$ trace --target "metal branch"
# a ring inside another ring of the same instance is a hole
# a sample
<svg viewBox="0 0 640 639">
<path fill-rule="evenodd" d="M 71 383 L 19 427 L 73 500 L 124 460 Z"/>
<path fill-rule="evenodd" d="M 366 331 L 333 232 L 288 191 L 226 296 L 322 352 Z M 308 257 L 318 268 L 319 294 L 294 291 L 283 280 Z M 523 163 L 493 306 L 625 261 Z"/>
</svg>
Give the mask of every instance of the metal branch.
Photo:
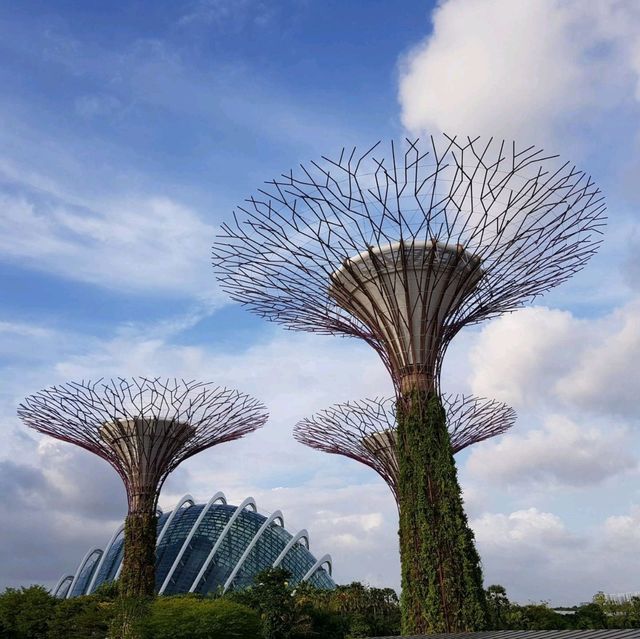
<svg viewBox="0 0 640 639">
<path fill-rule="evenodd" d="M 314 449 L 351 458 L 372 468 L 388 483 L 398 504 L 398 464 L 396 454 L 396 400 L 391 398 L 347 402 L 335 405 L 299 422 L 294 429 L 294 438 L 299 442 Z M 453 455 L 469 446 L 504 433 L 515 424 L 516 412 L 506 404 L 491 400 L 461 395 L 442 396 Z"/>
<path fill-rule="evenodd" d="M 354 148 L 333 160 L 326 158 L 274 179 L 234 213 L 234 222 L 223 226 L 213 248 L 213 265 L 224 290 L 255 313 L 293 329 L 360 337 L 375 348 L 389 370 L 398 391 L 421 375 L 438 388 L 441 360 L 450 341 L 462 327 L 515 309 L 556 286 L 581 269 L 599 247 L 605 206 L 599 190 L 585 173 L 532 147 L 521 150 L 498 141 L 444 136 L 392 145 L 387 156 L 379 143 L 359 156 Z"/>
<path fill-rule="evenodd" d="M 262 426 L 267 418 L 266 410 L 260 402 L 238 391 L 200 382 L 172 379 L 150 378 L 117 378 L 112 380 L 72 382 L 42 390 L 26 398 L 18 409 L 18 414 L 27 426 L 58 439 L 78 445 L 101 457 L 111 464 L 121 477 L 127 490 L 130 511 L 137 509 L 139 498 L 152 496 L 156 501 L 161 487 L 168 474 L 187 458 L 209 447 L 240 438 Z"/>
</svg>

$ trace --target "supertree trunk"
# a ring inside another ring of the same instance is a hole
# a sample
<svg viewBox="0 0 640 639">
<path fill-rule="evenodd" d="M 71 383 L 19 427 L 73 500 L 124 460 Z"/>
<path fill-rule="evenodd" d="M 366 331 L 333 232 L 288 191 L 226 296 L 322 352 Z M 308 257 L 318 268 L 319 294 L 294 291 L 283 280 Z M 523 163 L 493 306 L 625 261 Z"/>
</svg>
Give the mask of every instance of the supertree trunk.
<svg viewBox="0 0 640 639">
<path fill-rule="evenodd" d="M 486 610 L 480 561 L 464 510 L 444 409 L 436 392 L 413 389 L 402 396 L 397 407 L 400 517 L 400 544 L 402 579 L 402 629 L 404 634 L 474 631 L 484 629 L 486 620 Z"/>
<path fill-rule="evenodd" d="M 125 520 L 124 541 L 124 553 L 120 581 L 121 593 L 123 597 L 148 598 L 153 597 L 155 592 L 155 555 L 157 528 L 157 519 L 154 495 L 149 495 L 135 501 Z"/>
</svg>

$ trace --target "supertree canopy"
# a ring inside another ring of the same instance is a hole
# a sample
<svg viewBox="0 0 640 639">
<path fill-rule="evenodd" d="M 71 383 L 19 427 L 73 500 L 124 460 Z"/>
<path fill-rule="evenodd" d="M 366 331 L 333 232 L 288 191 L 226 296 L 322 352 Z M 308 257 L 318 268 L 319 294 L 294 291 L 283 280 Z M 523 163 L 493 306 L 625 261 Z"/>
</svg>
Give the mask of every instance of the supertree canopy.
<svg viewBox="0 0 640 639">
<path fill-rule="evenodd" d="M 294 429 L 294 438 L 301 443 L 315 449 L 348 457 L 371 467 L 386 481 L 399 505 L 398 485 L 399 473 L 397 454 L 396 402 L 392 397 L 348 402 L 334 405 L 298 422 Z M 462 395 L 446 395 L 441 398 L 445 410 L 452 451 L 454 455 L 472 445 L 504 433 L 515 424 L 516 412 L 508 405 L 496 401 Z"/>
<path fill-rule="evenodd" d="M 258 314 L 293 329 L 360 337 L 377 351 L 390 373 L 397 395 L 400 532 L 403 628 L 404 633 L 468 631 L 484 628 L 486 612 L 480 563 L 464 510 L 439 393 L 440 370 L 447 345 L 464 326 L 519 308 L 580 270 L 597 249 L 604 220 L 604 203 L 599 190 L 585 173 L 532 147 L 518 149 L 515 144 L 444 136 L 390 146 L 386 152 L 378 144 L 362 154 L 344 151 L 335 159 L 324 158 L 271 181 L 234 214 L 234 222 L 224 226 L 213 248 L 213 264 L 222 286 L 233 297 Z"/>
<path fill-rule="evenodd" d="M 128 498 L 128 513 L 125 525 L 124 557 L 121 574 L 121 590 L 125 596 L 145 596 L 153 594 L 155 582 L 154 574 L 157 503 L 161 487 L 168 474 L 187 458 L 209 447 L 239 438 L 263 425 L 267 418 L 266 410 L 260 402 L 235 390 L 218 387 L 210 383 L 158 378 L 119 378 L 107 381 L 72 382 L 46 389 L 27 397 L 18 409 L 18 414 L 29 427 L 63 441 L 73 443 L 94 453 L 110 463 L 123 480 Z"/>
<path fill-rule="evenodd" d="M 379 144 L 360 155 L 343 151 L 336 160 L 325 158 L 267 183 L 236 212 L 233 224 L 225 224 L 213 248 L 213 264 L 222 286 L 232 297 L 260 315 L 293 329 L 355 336 L 366 340 L 378 351 L 397 385 L 412 371 L 429 376 L 439 373 L 441 356 L 452 338 L 463 326 L 516 309 L 566 280 L 583 267 L 599 246 L 605 206 L 599 190 L 585 173 L 532 147 L 521 149 L 498 142 L 445 136 L 406 143 L 399 148 L 392 143 L 386 155 Z"/>
</svg>

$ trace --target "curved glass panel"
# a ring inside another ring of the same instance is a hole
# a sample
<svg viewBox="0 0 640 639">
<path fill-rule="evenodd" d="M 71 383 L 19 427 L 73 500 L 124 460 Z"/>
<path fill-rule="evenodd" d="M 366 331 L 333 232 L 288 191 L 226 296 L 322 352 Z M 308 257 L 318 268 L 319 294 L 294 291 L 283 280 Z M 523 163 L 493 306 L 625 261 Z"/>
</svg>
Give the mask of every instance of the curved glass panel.
<svg viewBox="0 0 640 639">
<path fill-rule="evenodd" d="M 87 588 L 102 556 L 102 552 L 94 552 L 89 558 L 83 567 L 78 578 L 75 583 L 73 589 L 69 595 L 73 597 L 85 594 Z"/>
<path fill-rule="evenodd" d="M 235 506 L 221 505 L 213 505 L 201 522 L 198 530 L 190 542 L 189 546 L 175 572 L 171 581 L 165 590 L 166 595 L 188 592 L 191 586 L 201 569 L 210 552 L 236 508 Z"/>
<path fill-rule="evenodd" d="M 177 515 L 173 520 L 170 527 L 165 534 L 156 551 L 156 590 L 160 588 L 200 513 L 203 509 L 205 505 L 195 505 L 185 508 L 181 508 L 182 512 Z"/>
<path fill-rule="evenodd" d="M 235 577 L 229 589 L 242 589 L 252 584 L 254 576 L 259 572 L 267 568 L 271 567 L 293 536 L 275 522 L 271 522 L 273 523 L 265 530 L 256 544 L 252 549 Z"/>
<path fill-rule="evenodd" d="M 323 589 L 331 589 L 335 588 L 335 584 L 332 578 L 324 568 L 320 568 L 309 578 L 308 582 L 312 585 L 318 588 Z"/>
</svg>

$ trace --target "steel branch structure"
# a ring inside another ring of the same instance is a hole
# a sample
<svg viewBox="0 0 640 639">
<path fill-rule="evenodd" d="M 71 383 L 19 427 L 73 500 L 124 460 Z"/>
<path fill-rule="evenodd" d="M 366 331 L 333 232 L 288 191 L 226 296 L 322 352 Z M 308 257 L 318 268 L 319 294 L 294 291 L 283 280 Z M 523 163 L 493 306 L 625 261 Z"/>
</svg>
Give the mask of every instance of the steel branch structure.
<svg viewBox="0 0 640 639">
<path fill-rule="evenodd" d="M 302 444 L 321 451 L 348 457 L 368 466 L 377 472 L 388 484 L 395 498 L 399 509 L 396 404 L 395 398 L 378 398 L 371 400 L 361 400 L 334 405 L 298 422 L 294 429 L 294 438 Z M 444 395 L 442 401 L 447 417 L 447 426 L 450 437 L 452 453 L 457 453 L 469 446 L 504 433 L 515 424 L 516 412 L 508 405 L 496 401 L 462 395 Z"/>
<path fill-rule="evenodd" d="M 123 575 L 123 588 L 128 595 L 153 595 L 154 582 L 155 520 L 160 490 L 168 474 L 184 460 L 209 447 L 239 438 L 263 425 L 268 416 L 261 402 L 237 391 L 206 383 L 173 379 L 147 378 L 117 379 L 106 381 L 72 382 L 42 390 L 26 398 L 18 409 L 18 414 L 27 426 L 61 440 L 75 444 L 101 457 L 111 464 L 124 482 L 128 500 L 128 513 L 125 531 L 125 553 Z"/>
<path fill-rule="evenodd" d="M 400 392 L 403 378 L 413 386 L 416 375 L 437 386 L 442 357 L 450 341 L 462 327 L 517 308 L 564 281 L 581 269 L 599 246 L 605 206 L 599 190 L 585 173 L 532 147 L 522 149 L 496 141 L 444 136 L 382 148 L 379 143 L 364 153 L 342 151 L 336 160 L 326 157 L 271 181 L 234 214 L 234 224 L 225 224 L 213 248 L 213 264 L 222 286 L 232 297 L 260 315 L 292 329 L 354 336 L 366 340 L 380 355 Z"/>
<path fill-rule="evenodd" d="M 240 438 L 262 426 L 268 417 L 260 402 L 240 392 L 206 383 L 173 379 L 147 378 L 117 379 L 106 381 L 72 382 L 42 390 L 26 398 L 17 413 L 27 426 L 57 439 L 75 444 L 103 458 L 112 465 L 125 484 L 130 508 L 136 508 L 138 498 L 149 490 L 153 496 L 152 508 L 156 509 L 158 493 L 167 475 L 186 459 L 207 448 Z"/>
</svg>

